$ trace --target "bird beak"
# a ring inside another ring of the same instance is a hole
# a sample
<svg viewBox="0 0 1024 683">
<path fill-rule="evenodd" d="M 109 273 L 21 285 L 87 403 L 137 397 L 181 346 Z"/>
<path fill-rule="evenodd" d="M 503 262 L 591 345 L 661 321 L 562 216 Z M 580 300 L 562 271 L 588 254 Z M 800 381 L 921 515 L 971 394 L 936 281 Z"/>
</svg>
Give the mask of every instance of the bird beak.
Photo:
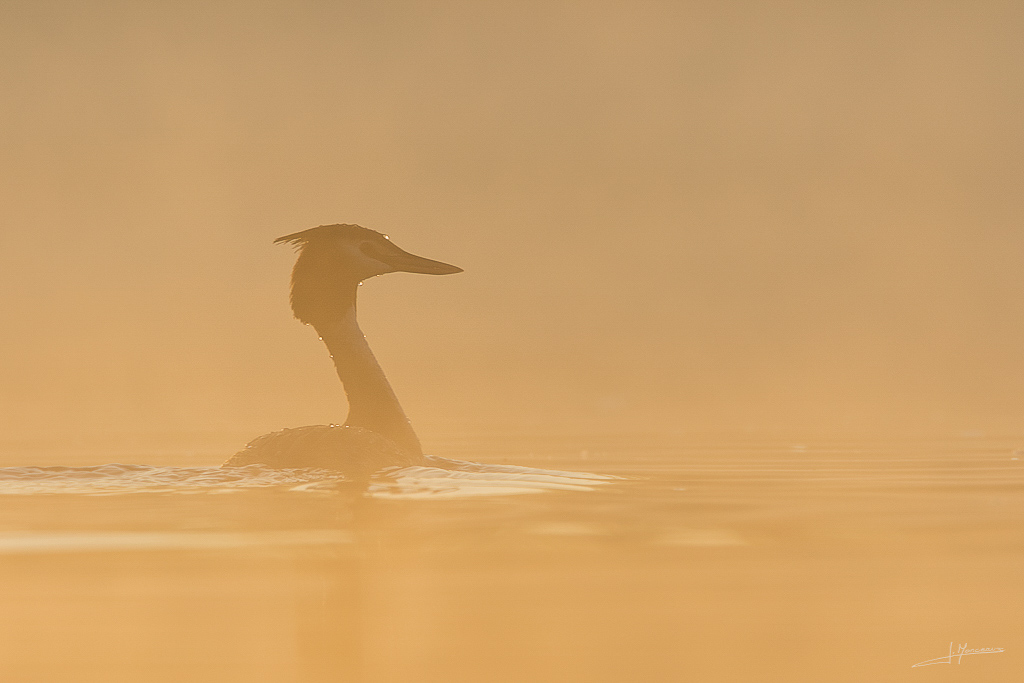
<svg viewBox="0 0 1024 683">
<path fill-rule="evenodd" d="M 454 274 L 464 270 L 456 266 L 414 255 L 403 250 L 391 244 L 388 253 L 376 257 L 399 272 L 403 272 L 438 275 Z"/>
</svg>

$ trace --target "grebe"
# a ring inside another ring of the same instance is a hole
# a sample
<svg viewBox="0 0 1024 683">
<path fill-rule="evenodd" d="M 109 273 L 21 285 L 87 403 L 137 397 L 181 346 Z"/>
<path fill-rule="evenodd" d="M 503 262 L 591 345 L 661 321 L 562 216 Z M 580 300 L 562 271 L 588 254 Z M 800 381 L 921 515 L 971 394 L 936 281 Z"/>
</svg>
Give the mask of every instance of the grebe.
<svg viewBox="0 0 1024 683">
<path fill-rule="evenodd" d="M 383 273 L 404 272 L 440 275 L 463 272 L 461 268 L 410 254 L 394 245 L 386 235 L 357 225 L 325 225 L 277 238 L 274 242 L 294 245 L 299 253 L 291 278 L 291 306 L 296 319 L 314 327 L 330 353 L 348 398 L 349 412 L 344 425 L 319 425 L 287 429 L 257 437 L 223 465 L 230 467 L 261 464 L 277 468 L 315 467 L 338 470 L 357 478 L 364 478 L 383 467 L 415 465 L 424 461 L 421 445 L 358 325 L 356 317 L 356 293 L 360 282 Z"/>
</svg>

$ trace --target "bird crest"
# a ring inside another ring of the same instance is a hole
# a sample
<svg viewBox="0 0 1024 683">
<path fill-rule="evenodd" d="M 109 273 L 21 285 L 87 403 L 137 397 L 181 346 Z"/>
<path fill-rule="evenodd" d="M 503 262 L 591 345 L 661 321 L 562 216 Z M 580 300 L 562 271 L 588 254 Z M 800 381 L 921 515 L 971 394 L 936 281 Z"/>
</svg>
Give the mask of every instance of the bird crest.
<svg viewBox="0 0 1024 683">
<path fill-rule="evenodd" d="M 274 240 L 274 244 L 289 244 L 296 248 L 300 249 L 309 244 L 332 238 L 362 236 L 367 234 L 380 235 L 381 233 L 353 224 L 333 224 L 319 226 L 280 237 Z"/>
</svg>

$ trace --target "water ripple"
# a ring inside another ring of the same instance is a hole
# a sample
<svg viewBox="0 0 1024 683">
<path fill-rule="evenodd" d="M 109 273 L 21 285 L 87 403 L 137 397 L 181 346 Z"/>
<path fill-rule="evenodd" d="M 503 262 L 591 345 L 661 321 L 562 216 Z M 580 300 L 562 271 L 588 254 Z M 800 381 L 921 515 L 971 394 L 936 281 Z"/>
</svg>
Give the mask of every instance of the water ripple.
<svg viewBox="0 0 1024 683">
<path fill-rule="evenodd" d="M 214 467 L 177 467 L 114 463 L 87 467 L 16 467 L 0 468 L 0 495 L 72 494 L 93 496 L 144 493 L 201 494 L 238 492 L 242 490 L 274 487 L 297 492 L 320 492 L 333 490 L 346 481 L 338 472 L 320 469 L 276 469 L 258 465 L 228 468 Z M 368 489 L 368 495 L 381 498 L 437 498 L 535 493 L 551 490 L 589 490 L 615 477 L 581 472 L 568 472 L 524 467 L 481 464 L 433 457 L 427 460 L 432 466 L 417 466 L 383 471 L 373 478 Z"/>
<path fill-rule="evenodd" d="M 333 474 L 324 470 L 304 469 L 274 469 L 256 465 L 234 468 L 206 467 L 173 467 L 115 463 L 88 467 L 16 467 L 0 468 L 0 495 L 69 494 L 102 495 L 106 494 L 170 492 L 178 493 L 217 492 L 244 489 L 294 485 L 323 480 Z"/>
</svg>

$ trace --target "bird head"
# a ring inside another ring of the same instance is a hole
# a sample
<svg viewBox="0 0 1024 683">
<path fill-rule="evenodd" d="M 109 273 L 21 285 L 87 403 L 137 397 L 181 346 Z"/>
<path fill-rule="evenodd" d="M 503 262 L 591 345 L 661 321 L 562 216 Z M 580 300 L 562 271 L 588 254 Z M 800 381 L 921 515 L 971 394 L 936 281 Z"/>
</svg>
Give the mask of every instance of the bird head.
<svg viewBox="0 0 1024 683">
<path fill-rule="evenodd" d="M 406 272 L 439 275 L 459 273 L 462 269 L 452 265 L 414 255 L 394 245 L 386 235 L 357 225 L 334 224 L 321 226 L 277 238 L 274 243 L 285 243 L 294 245 L 300 253 L 292 274 L 291 304 L 296 318 L 305 323 L 314 324 L 340 312 L 340 308 L 351 303 L 345 298 L 352 295 L 355 285 L 374 276 L 395 272 Z"/>
</svg>

